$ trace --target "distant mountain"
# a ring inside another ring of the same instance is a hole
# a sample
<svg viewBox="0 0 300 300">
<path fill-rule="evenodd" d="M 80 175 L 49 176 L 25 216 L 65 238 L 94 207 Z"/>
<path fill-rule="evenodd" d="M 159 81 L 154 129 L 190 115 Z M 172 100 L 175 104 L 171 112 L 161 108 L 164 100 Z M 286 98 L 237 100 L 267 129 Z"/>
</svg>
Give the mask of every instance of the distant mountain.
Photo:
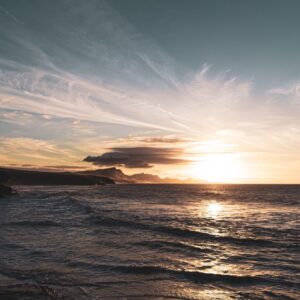
<svg viewBox="0 0 300 300">
<path fill-rule="evenodd" d="M 114 167 L 110 167 L 112 168 L 100 169 L 94 170 L 90 170 L 78 172 L 80 174 L 98 176 L 102 176 L 107 177 L 113 180 L 117 183 L 136 183 L 132 178 L 131 180 L 130 176 L 124 174 L 121 170 Z"/>
<path fill-rule="evenodd" d="M 144 173 L 139 173 L 131 175 L 127 175 L 121 170 L 114 167 L 109 168 L 93 170 L 83 171 L 79 172 L 79 174 L 93 175 L 98 176 L 104 176 L 110 178 L 116 182 L 117 183 L 129 184 L 130 183 L 134 184 L 153 183 L 163 184 L 164 183 L 182 183 L 180 184 L 189 183 L 200 183 L 199 181 L 191 180 L 190 179 L 186 180 L 182 180 L 171 178 L 162 178 L 157 175 L 150 174 Z"/>
<path fill-rule="evenodd" d="M 130 176 L 131 179 L 140 183 L 161 183 L 165 180 L 156 175 L 143 173 L 139 173 Z"/>
</svg>

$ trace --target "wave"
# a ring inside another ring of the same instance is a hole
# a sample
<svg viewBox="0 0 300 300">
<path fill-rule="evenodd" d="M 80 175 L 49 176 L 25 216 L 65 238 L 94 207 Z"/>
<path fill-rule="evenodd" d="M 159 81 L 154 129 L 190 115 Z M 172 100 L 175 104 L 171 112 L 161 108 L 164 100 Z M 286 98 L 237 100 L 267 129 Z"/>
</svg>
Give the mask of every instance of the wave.
<svg viewBox="0 0 300 300">
<path fill-rule="evenodd" d="M 71 196 L 67 196 L 64 198 L 65 204 L 69 204 L 74 207 L 78 208 L 81 212 L 86 214 L 93 213 L 93 209 L 86 203 L 84 203 L 77 199 Z"/>
<path fill-rule="evenodd" d="M 145 265 L 121 265 L 99 264 L 94 264 L 86 262 L 71 262 L 67 265 L 74 267 L 92 269 L 97 269 L 101 271 L 108 272 L 106 271 L 121 273 L 129 275 L 142 275 L 147 276 L 147 280 L 154 280 L 158 278 L 161 280 L 171 277 L 180 280 L 187 280 L 195 283 L 212 284 L 222 283 L 232 285 L 258 285 L 262 284 L 267 285 L 283 285 L 291 287 L 297 287 L 297 283 L 283 279 L 285 278 L 277 277 L 254 276 L 246 275 L 220 274 L 196 271 L 182 270 L 168 268 L 163 266 Z M 148 277 L 151 275 L 156 277 Z"/>
<path fill-rule="evenodd" d="M 270 240 L 247 238 L 243 238 L 228 236 L 218 236 L 198 231 L 193 231 L 189 229 L 185 228 L 180 228 L 158 225 L 154 225 L 121 219 L 110 217 L 95 216 L 90 218 L 89 216 L 88 221 L 94 224 L 115 227 L 126 227 L 134 229 L 143 230 L 147 230 L 154 231 L 171 235 L 176 236 L 192 238 L 215 242 L 232 243 L 241 245 L 254 246 L 273 246 L 276 244 Z"/>
<path fill-rule="evenodd" d="M 54 191 L 48 192 L 50 191 L 42 191 L 38 190 L 40 191 L 33 191 L 26 194 L 26 197 L 24 194 L 23 200 L 26 201 L 31 201 L 32 199 L 37 200 L 41 203 L 43 204 L 45 199 L 46 200 L 47 200 L 49 205 L 62 206 L 67 206 L 67 208 L 74 208 L 79 210 L 84 213 L 89 213 L 93 212 L 92 208 L 85 202 L 80 200 L 75 197 L 74 196 L 74 195 L 78 197 L 85 196 L 84 191 L 58 191 L 52 192 Z M 51 207 L 48 208 L 51 209 Z"/>
<path fill-rule="evenodd" d="M 132 274 L 150 275 L 153 274 L 166 274 L 171 275 L 176 277 L 190 280 L 199 283 L 214 283 L 219 282 L 237 284 L 247 284 L 264 283 L 268 280 L 264 278 L 256 276 L 241 276 L 222 274 L 207 273 L 203 272 L 195 271 L 175 270 L 163 267 L 157 266 L 117 266 L 112 268 L 113 270 L 125 273 Z"/>
<path fill-rule="evenodd" d="M 44 220 L 42 221 L 23 221 L 4 223 L 0 224 L 1 227 L 3 227 L 10 226 L 8 227 L 15 226 L 21 226 L 38 227 L 57 227 L 62 225 L 60 223 L 48 220 Z"/>
<path fill-rule="evenodd" d="M 16 285 L 2 286 L 1 285 L 0 292 L 0 298 L 3 299 L 41 299 L 39 300 L 46 299 L 44 300 L 49 299 L 58 300 L 62 299 L 59 294 L 55 291 L 55 289 L 49 286 L 40 285 L 34 284 L 14 284 Z"/>
<path fill-rule="evenodd" d="M 226 283 L 232 285 L 255 285 L 259 284 L 274 285 L 278 284 L 293 287 L 297 287 L 297 283 L 291 282 L 278 277 L 270 277 L 268 278 L 260 276 L 238 275 L 223 274 L 209 273 L 196 271 L 176 270 L 158 266 L 117 266 L 112 268 L 113 270 L 121 272 L 128 274 L 147 275 L 156 274 L 154 275 L 162 274 L 166 274 L 179 279 L 186 279 L 196 283 Z"/>
<path fill-rule="evenodd" d="M 69 261 L 67 264 L 68 267 L 92 270 L 92 269 L 107 273 L 108 272 L 120 273 L 128 275 L 139 275 L 146 276 L 147 280 L 165 280 L 170 278 L 180 280 L 185 280 L 200 284 L 227 284 L 233 286 L 240 286 L 265 285 L 274 286 L 278 285 L 293 288 L 297 288 L 297 282 L 289 281 L 282 277 L 268 276 L 258 276 L 242 275 L 226 274 L 202 272 L 193 270 L 175 269 L 157 265 L 122 265 L 100 264 L 96 264 L 83 261 Z M 0 274 L 1 274 L 21 280 L 30 280 L 40 285 L 67 286 L 71 287 L 78 286 L 97 286 L 108 283 L 107 281 L 103 282 L 83 282 L 69 278 L 67 274 L 56 272 L 49 270 L 36 269 L 26 270 L 20 270 L 8 268 L 2 264 Z M 127 278 L 126 280 L 121 283 L 132 282 L 132 278 Z M 116 283 L 116 281 L 112 281 L 111 283 Z"/>
<path fill-rule="evenodd" d="M 144 241 L 133 243 L 134 246 L 141 246 L 154 249 L 161 249 L 176 248 L 176 252 L 179 249 L 186 251 L 202 252 L 206 254 L 220 252 L 219 250 L 214 249 L 206 247 L 202 247 L 183 242 L 177 241 L 179 242 L 171 241 L 156 240 L 152 241 Z"/>
</svg>

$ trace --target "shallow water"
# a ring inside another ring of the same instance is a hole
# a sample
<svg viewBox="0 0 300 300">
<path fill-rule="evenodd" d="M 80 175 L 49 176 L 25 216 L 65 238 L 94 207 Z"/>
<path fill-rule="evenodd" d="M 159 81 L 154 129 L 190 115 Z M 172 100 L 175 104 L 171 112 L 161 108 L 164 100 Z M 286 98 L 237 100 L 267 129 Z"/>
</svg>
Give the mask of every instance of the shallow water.
<svg viewBox="0 0 300 300">
<path fill-rule="evenodd" d="M 299 242 L 300 186 L 272 185 L 114 185 L 101 187 L 18 187 L 20 196 L 0 200 L 0 299 L 209 299 L 300 299 L 299 269 L 300 251 Z"/>
</svg>

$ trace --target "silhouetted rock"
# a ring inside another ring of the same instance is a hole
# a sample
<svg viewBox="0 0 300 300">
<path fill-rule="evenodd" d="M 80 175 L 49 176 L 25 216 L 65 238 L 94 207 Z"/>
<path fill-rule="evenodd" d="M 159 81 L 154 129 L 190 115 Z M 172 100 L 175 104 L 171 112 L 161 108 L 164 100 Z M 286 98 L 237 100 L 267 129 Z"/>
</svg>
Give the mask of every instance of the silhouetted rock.
<svg viewBox="0 0 300 300">
<path fill-rule="evenodd" d="M 98 176 L 104 176 L 113 179 L 116 183 L 139 184 L 155 183 L 156 184 L 166 184 L 170 183 L 172 184 L 177 183 L 175 184 L 197 183 L 201 182 L 198 180 L 191 180 L 193 179 L 182 180 L 174 178 L 162 178 L 157 175 L 150 174 L 144 173 L 140 173 L 131 175 L 127 175 L 122 172 L 123 171 L 114 167 L 110 168 L 84 171 L 78 172 L 78 174 L 82 174 Z"/>
<path fill-rule="evenodd" d="M 11 187 L 1 184 L 0 185 L 0 197 L 11 196 L 11 195 L 15 195 L 16 193 Z"/>
<path fill-rule="evenodd" d="M 12 186 L 15 185 L 95 185 L 114 184 L 113 180 L 109 178 L 101 176 L 89 175 L 84 175 L 76 173 L 66 172 L 52 172 L 40 171 L 24 170 L 4 168 L 0 168 L 0 176 L 4 176 L 2 177 L 5 178 L 5 183 L 6 183 Z"/>
<path fill-rule="evenodd" d="M 78 174 L 92 175 L 95 176 L 102 176 L 107 177 L 113 180 L 117 183 L 136 183 L 136 181 L 130 178 L 131 177 L 127 175 L 122 172 L 123 171 L 114 167 L 110 167 L 112 168 L 99 169 L 95 170 L 91 170 L 78 172 Z"/>
</svg>

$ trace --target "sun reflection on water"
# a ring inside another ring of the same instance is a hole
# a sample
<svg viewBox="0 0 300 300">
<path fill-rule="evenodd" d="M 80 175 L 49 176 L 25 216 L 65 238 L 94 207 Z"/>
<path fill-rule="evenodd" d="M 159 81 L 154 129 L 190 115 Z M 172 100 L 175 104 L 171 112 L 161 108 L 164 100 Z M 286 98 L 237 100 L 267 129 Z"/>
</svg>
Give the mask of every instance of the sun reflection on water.
<svg viewBox="0 0 300 300">
<path fill-rule="evenodd" d="M 213 218 L 219 217 L 217 216 L 222 212 L 223 208 L 223 207 L 220 203 L 216 202 L 212 202 L 208 204 L 206 210 L 207 208 L 207 216 Z"/>
</svg>

